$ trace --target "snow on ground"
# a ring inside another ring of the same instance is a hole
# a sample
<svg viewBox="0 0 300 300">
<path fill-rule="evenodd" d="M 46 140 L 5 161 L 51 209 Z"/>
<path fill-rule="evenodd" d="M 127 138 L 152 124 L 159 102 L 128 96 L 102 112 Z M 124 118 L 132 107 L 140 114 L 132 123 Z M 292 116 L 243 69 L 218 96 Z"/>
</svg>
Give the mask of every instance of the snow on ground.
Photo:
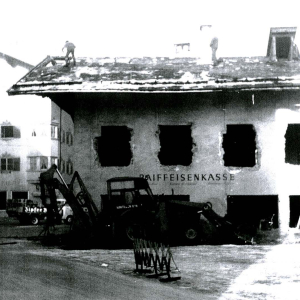
<svg viewBox="0 0 300 300">
<path fill-rule="evenodd" d="M 285 299 L 293 300 L 300 299 L 299 289 L 300 283 L 300 244 L 295 243 L 291 243 L 292 240 L 297 241 L 294 234 L 292 232 L 282 244 L 273 246 L 266 254 L 264 258 L 251 265 L 236 278 L 235 278 L 230 286 L 225 293 L 223 293 L 219 300 L 252 299 L 274 299 L 278 300 Z"/>
</svg>

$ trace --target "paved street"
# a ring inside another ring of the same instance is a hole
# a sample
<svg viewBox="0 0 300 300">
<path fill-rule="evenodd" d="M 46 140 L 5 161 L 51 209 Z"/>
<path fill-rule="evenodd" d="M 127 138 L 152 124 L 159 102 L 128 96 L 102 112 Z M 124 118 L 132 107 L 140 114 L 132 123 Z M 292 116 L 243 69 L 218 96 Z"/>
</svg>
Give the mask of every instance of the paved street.
<svg viewBox="0 0 300 300">
<path fill-rule="evenodd" d="M 222 300 L 241 299 L 300 299 L 298 288 L 300 280 L 300 251 L 299 236 L 292 233 L 283 239 L 281 244 L 245 246 L 228 245 L 220 246 L 204 246 L 176 247 L 172 249 L 175 262 L 180 271 L 181 280 L 169 283 L 162 283 L 155 279 L 149 279 L 144 276 L 134 272 L 134 262 L 133 251 L 129 249 L 113 250 L 96 249 L 88 250 L 65 250 L 54 247 L 44 247 L 38 241 L 16 238 L 0 238 L 0 299 L 56 299 L 60 297 L 67 299 L 198 299 L 218 299 Z"/>
</svg>

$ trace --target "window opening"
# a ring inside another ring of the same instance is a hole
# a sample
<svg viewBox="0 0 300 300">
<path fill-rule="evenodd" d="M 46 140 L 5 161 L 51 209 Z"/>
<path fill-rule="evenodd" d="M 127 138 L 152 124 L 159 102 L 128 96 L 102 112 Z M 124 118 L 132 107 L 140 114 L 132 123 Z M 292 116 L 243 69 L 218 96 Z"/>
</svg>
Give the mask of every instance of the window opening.
<svg viewBox="0 0 300 300">
<path fill-rule="evenodd" d="M 101 137 L 96 137 L 96 147 L 98 152 L 99 160 L 102 166 L 106 167 L 117 166 L 129 166 L 132 158 L 132 154 L 130 145 L 131 137 L 131 131 L 128 127 L 124 126 L 102 126 L 101 129 L 102 133 Z"/>
<path fill-rule="evenodd" d="M 295 228 L 297 225 L 300 215 L 300 195 L 294 195 L 289 197 L 290 199 L 290 216 L 289 227 Z"/>
<path fill-rule="evenodd" d="M 251 167 L 255 166 L 256 162 L 256 134 L 253 125 L 244 124 L 240 125 L 227 125 L 227 133 L 223 135 L 223 143 L 224 155 L 223 157 L 225 166 L 238 167 Z"/>
<path fill-rule="evenodd" d="M 6 191 L 0 191 L 0 210 L 5 210 L 6 208 L 6 202 L 7 200 Z"/>
<path fill-rule="evenodd" d="M 40 157 L 40 169 L 43 170 L 48 169 L 48 157 Z"/>
<path fill-rule="evenodd" d="M 62 130 L 61 135 L 61 142 L 64 143 L 65 143 L 65 132 L 66 131 Z"/>
<path fill-rule="evenodd" d="M 290 164 L 299 165 L 300 163 L 300 124 L 288 124 L 287 130 L 285 136 L 285 162 Z"/>
<path fill-rule="evenodd" d="M 37 169 L 37 157 L 29 157 L 30 169 L 32 171 L 36 171 Z"/>
<path fill-rule="evenodd" d="M 61 159 L 60 168 L 61 173 L 65 173 L 65 162 L 66 161 L 62 160 Z"/>
<path fill-rule="evenodd" d="M 20 158 L 1 158 L 1 171 L 20 171 Z"/>
<path fill-rule="evenodd" d="M 58 139 L 58 126 L 54 125 L 51 125 L 51 138 L 54 139 Z"/>
<path fill-rule="evenodd" d="M 1 126 L 1 138 L 20 138 L 21 134 L 20 136 L 20 131 L 17 127 L 13 126 Z"/>
<path fill-rule="evenodd" d="M 192 154 L 193 141 L 191 135 L 191 125 L 178 125 L 174 126 L 164 125 L 160 125 L 159 127 L 160 151 L 158 155 L 159 160 L 162 165 L 180 165 L 187 166 L 192 163 Z"/>
<path fill-rule="evenodd" d="M 13 190 L 12 195 L 12 199 L 28 199 L 28 192 L 14 192 Z"/>
<path fill-rule="evenodd" d="M 13 137 L 13 126 L 2 126 L 1 129 L 1 136 L 2 138 L 6 138 Z"/>
<path fill-rule="evenodd" d="M 289 37 L 277 37 L 276 40 L 276 50 L 277 58 L 281 58 L 288 59 L 291 45 L 291 38 Z"/>
<path fill-rule="evenodd" d="M 73 163 L 70 161 L 72 160 L 68 160 L 67 164 L 66 169 L 67 174 L 71 175 L 73 172 Z"/>
<path fill-rule="evenodd" d="M 51 157 L 51 167 L 54 163 L 57 167 L 58 163 L 58 158 L 56 157 Z"/>
<path fill-rule="evenodd" d="M 73 136 L 71 132 L 67 132 L 66 135 L 66 143 L 71 146 L 73 145 Z"/>
</svg>

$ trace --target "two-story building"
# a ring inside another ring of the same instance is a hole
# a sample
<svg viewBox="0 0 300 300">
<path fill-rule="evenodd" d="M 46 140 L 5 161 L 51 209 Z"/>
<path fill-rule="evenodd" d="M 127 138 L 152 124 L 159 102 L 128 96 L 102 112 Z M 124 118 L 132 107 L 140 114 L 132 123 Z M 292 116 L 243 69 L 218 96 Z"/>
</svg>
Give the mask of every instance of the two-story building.
<svg viewBox="0 0 300 300">
<path fill-rule="evenodd" d="M 24 75 L 34 67 L 8 55 L 0 53 L 0 74 L 1 78 L 0 83 L 0 102 L 1 106 L 0 115 L 0 128 L 1 132 L 0 141 L 0 155 L 1 161 L 0 184 L 0 211 L 5 212 L 7 199 L 28 199 L 40 201 L 39 180 L 39 176 L 41 172 L 47 170 L 51 164 L 59 164 L 61 172 L 68 177 L 73 173 L 72 151 L 73 139 L 73 123 L 69 115 L 49 99 L 45 99 L 45 101 L 40 101 L 39 97 L 33 95 L 29 97 L 20 96 L 13 98 L 8 96 L 6 91 L 16 79 Z"/>
<path fill-rule="evenodd" d="M 62 57 L 47 58 L 9 89 L 9 95 L 38 95 L 44 97 L 41 102 L 49 98 L 73 117 L 75 129 L 75 169 L 79 171 L 95 202 L 100 206 L 101 194 L 106 194 L 106 179 L 117 176 L 142 176 L 147 178 L 155 194 L 184 194 L 190 196 L 191 201 L 201 202 L 210 201 L 215 211 L 222 215 L 228 214 L 242 223 L 274 217 L 275 224 L 286 230 L 297 223 L 300 212 L 300 62 L 294 40 L 297 28 L 271 28 L 267 56 L 219 58 L 213 65 L 204 63 L 199 57 L 151 57 L 129 58 L 122 57 L 104 58 L 76 58 L 76 65 L 65 66 Z M 51 60 L 56 60 L 57 65 L 52 65 Z"/>
</svg>

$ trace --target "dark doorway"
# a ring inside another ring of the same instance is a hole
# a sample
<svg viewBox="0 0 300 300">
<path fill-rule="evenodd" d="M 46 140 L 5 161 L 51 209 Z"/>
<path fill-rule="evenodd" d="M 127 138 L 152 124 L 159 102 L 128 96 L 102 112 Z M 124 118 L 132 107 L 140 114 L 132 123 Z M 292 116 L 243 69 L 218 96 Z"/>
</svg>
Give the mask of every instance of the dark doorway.
<svg viewBox="0 0 300 300">
<path fill-rule="evenodd" d="M 254 226 L 258 229 L 263 219 L 264 220 L 270 220 L 273 216 L 273 228 L 278 228 L 278 195 L 266 195 L 262 196 L 252 195 L 249 196 L 243 195 L 241 196 L 227 196 L 227 213 L 228 219 L 236 225 L 245 224 Z"/>
<path fill-rule="evenodd" d="M 7 198 L 6 195 L 6 191 L 0 191 L 0 210 L 5 210 L 6 208 L 6 202 Z"/>
<path fill-rule="evenodd" d="M 296 227 L 298 220 L 300 216 L 300 195 L 292 195 L 294 196 L 290 196 L 290 218 L 289 227 Z"/>
</svg>

